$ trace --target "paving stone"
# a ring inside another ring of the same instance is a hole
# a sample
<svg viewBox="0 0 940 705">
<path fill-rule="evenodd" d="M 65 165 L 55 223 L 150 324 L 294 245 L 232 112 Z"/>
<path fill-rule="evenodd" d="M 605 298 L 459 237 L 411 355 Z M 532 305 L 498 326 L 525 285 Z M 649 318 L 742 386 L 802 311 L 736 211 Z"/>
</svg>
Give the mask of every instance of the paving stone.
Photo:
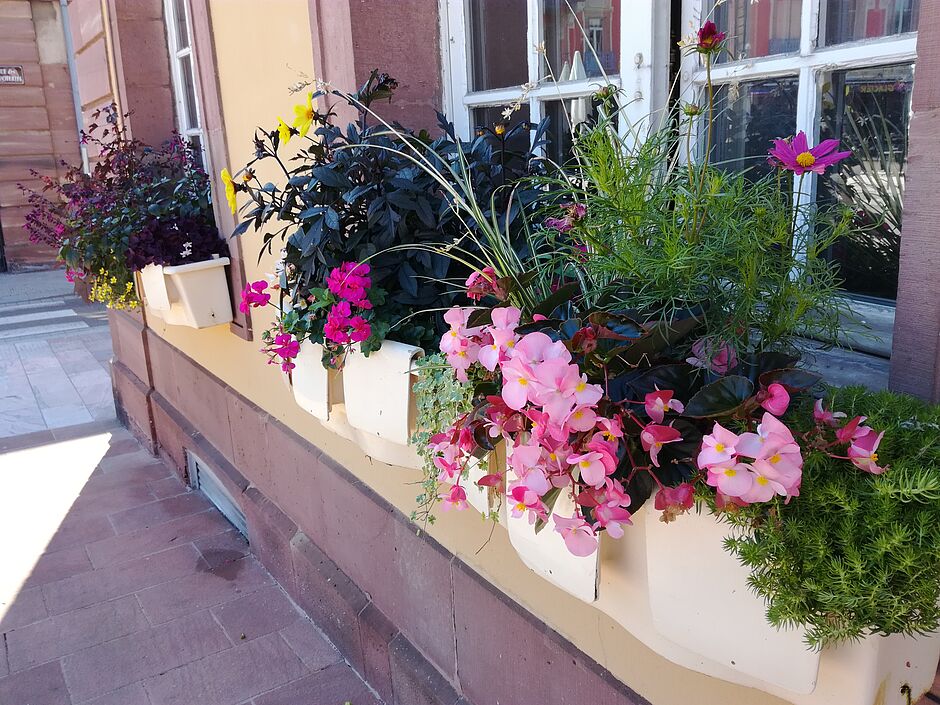
<svg viewBox="0 0 940 705">
<path fill-rule="evenodd" d="M 205 570 L 207 566 L 194 546 L 187 544 L 152 555 L 76 576 L 42 586 L 43 594 L 50 614 L 57 614 L 105 601 L 151 587 L 200 570 Z"/>
<path fill-rule="evenodd" d="M 254 699 L 254 705 L 300 705 L 309 703 L 319 705 L 341 705 L 347 702 L 357 705 L 377 705 L 381 703 L 347 664 L 335 664 L 302 679 Z"/>
<path fill-rule="evenodd" d="M 146 465 L 161 462 L 141 447 L 138 442 L 136 451 L 113 455 L 105 455 L 98 464 L 98 468 L 104 473 L 119 472 L 126 470 L 134 470 Z"/>
<path fill-rule="evenodd" d="M 307 671 L 303 664 L 276 632 L 245 643 L 149 679 L 144 685 L 153 705 L 233 705 L 301 678 Z M 329 701 L 318 700 L 325 704 Z"/>
<path fill-rule="evenodd" d="M 181 495 L 151 502 L 128 510 L 116 513 L 111 516 L 111 521 L 116 533 L 120 534 L 156 525 L 180 517 L 201 512 L 212 506 L 201 493 L 190 492 Z"/>
<path fill-rule="evenodd" d="M 247 539 L 237 530 L 231 527 L 228 531 L 203 538 L 197 539 L 193 542 L 211 568 L 215 568 L 242 558 L 250 553 L 250 549 Z"/>
<path fill-rule="evenodd" d="M 309 670 L 316 671 L 336 663 L 342 662 L 343 658 L 339 651 L 332 645 L 314 623 L 306 617 L 302 617 L 280 631 L 281 635 L 293 650 L 301 659 Z"/>
<path fill-rule="evenodd" d="M 72 705 L 59 661 L 54 661 L 25 671 L 12 674 L 0 680 L 0 702 L 4 705 Z"/>
<path fill-rule="evenodd" d="M 73 700 L 77 703 L 107 694 L 119 688 L 166 672 L 231 647 L 231 643 L 208 611 L 202 611 L 159 626 L 110 641 L 62 658 L 62 664 Z M 198 704 L 199 699 L 193 698 L 186 705 Z"/>
<path fill-rule="evenodd" d="M 298 620 L 300 613 L 287 597 L 279 586 L 273 585 L 259 589 L 253 593 L 214 608 L 212 612 L 230 639 L 235 643 L 245 640 L 250 640 L 285 628 Z"/>
<path fill-rule="evenodd" d="M 70 512 L 74 515 L 94 516 L 99 515 L 113 515 L 153 503 L 155 499 L 144 482 L 139 484 L 126 484 L 106 491 L 98 492 L 92 491 L 88 494 L 81 493 L 76 499 Z"/>
<path fill-rule="evenodd" d="M 92 570 L 92 565 L 82 545 L 46 553 L 39 557 L 24 585 L 33 587 L 63 579 Z"/>
<path fill-rule="evenodd" d="M 0 633 L 44 619 L 49 614 L 46 607 L 41 586 L 20 590 L 13 600 L 12 604 L 7 606 L 5 613 L 0 621 Z M 0 605 L 1 609 L 5 605 Z"/>
<path fill-rule="evenodd" d="M 151 705 L 151 702 L 142 683 L 138 682 L 118 689 L 95 699 L 81 703 L 80 705 Z"/>
<path fill-rule="evenodd" d="M 109 520 L 106 516 L 80 516 L 73 518 L 67 518 L 59 527 L 47 546 L 47 550 L 60 550 L 71 546 L 90 543 L 114 536 L 114 531 Z"/>
<path fill-rule="evenodd" d="M 98 568 L 153 554 L 195 540 L 209 536 L 213 536 L 226 529 L 229 523 L 215 510 L 207 510 L 199 513 L 186 516 L 136 531 L 106 538 L 89 544 L 85 547 L 94 567 Z"/>
<path fill-rule="evenodd" d="M 135 597 L 129 596 L 48 618 L 6 633 L 6 640 L 11 671 L 19 671 L 101 643 L 149 628 L 149 624 L 145 618 Z"/>
<path fill-rule="evenodd" d="M 200 571 L 137 593 L 137 597 L 148 619 L 154 624 L 160 624 L 192 612 L 228 602 L 273 583 L 273 579 L 254 558 L 250 556 L 212 569 L 204 569 Z"/>
<path fill-rule="evenodd" d="M 162 479 L 148 482 L 148 487 L 155 498 L 162 499 L 178 495 L 187 491 L 187 487 L 183 483 L 177 476 L 173 475 Z"/>
</svg>

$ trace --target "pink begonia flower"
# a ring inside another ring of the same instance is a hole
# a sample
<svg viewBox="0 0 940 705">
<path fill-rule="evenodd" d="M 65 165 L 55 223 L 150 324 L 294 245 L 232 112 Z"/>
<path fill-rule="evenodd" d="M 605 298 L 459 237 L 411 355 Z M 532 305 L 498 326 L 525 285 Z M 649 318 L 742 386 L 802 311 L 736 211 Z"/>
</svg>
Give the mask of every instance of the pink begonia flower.
<svg viewBox="0 0 940 705">
<path fill-rule="evenodd" d="M 662 512 L 660 521 L 667 523 L 674 521 L 676 517 L 692 508 L 694 504 L 694 489 L 690 483 L 685 482 L 675 487 L 661 487 L 655 495 L 654 508 Z"/>
<path fill-rule="evenodd" d="M 474 309 L 467 308 L 453 307 L 446 312 L 442 318 L 450 325 L 450 329 L 442 336 L 440 344 L 440 351 L 446 354 L 458 350 L 471 337 L 479 334 L 480 328 L 467 328 L 469 318 Z"/>
<path fill-rule="evenodd" d="M 575 465 L 579 471 L 581 481 L 593 487 L 603 486 L 608 475 L 613 473 L 616 468 L 616 460 L 606 453 L 601 451 L 590 451 L 586 453 L 570 455 L 567 459 L 568 465 Z"/>
<path fill-rule="evenodd" d="M 268 282 L 264 280 L 260 280 L 247 284 L 241 292 L 241 302 L 238 309 L 243 313 L 248 313 L 250 308 L 266 305 L 270 302 L 271 295 L 265 292 L 268 286 Z"/>
<path fill-rule="evenodd" d="M 796 443 L 791 431 L 784 423 L 766 411 L 757 427 L 756 433 L 748 432 L 741 434 L 735 445 L 735 452 L 753 458 L 763 458 L 775 452 L 782 445 Z"/>
<path fill-rule="evenodd" d="M 742 507 L 747 506 L 747 503 L 737 497 L 733 497 L 726 495 L 719 491 L 716 491 L 716 508 L 720 511 L 724 511 L 731 510 L 735 507 Z"/>
<path fill-rule="evenodd" d="M 771 383 L 761 401 L 761 406 L 767 411 L 777 416 L 783 415 L 786 411 L 790 402 L 790 395 L 784 386 L 778 383 Z"/>
<path fill-rule="evenodd" d="M 805 132 L 801 131 L 790 139 L 774 139 L 774 145 L 768 152 L 770 157 L 768 161 L 774 166 L 788 170 L 799 176 L 807 172 L 811 172 L 822 175 L 827 168 L 851 156 L 852 151 L 837 152 L 833 151 L 839 146 L 839 141 L 832 139 L 824 141 L 810 149 Z"/>
<path fill-rule="evenodd" d="M 546 514 L 545 507 L 541 500 L 539 495 L 523 484 L 516 484 L 510 490 L 509 495 L 512 500 L 510 507 L 510 513 L 513 518 L 520 518 L 524 515 L 528 517 L 529 524 L 534 524 L 538 518 L 545 518 Z"/>
<path fill-rule="evenodd" d="M 658 389 L 645 395 L 644 406 L 646 412 L 654 423 L 661 424 L 664 419 L 665 413 L 672 411 L 679 413 L 684 412 L 684 406 L 680 401 L 673 399 L 674 392 L 670 390 L 660 390 Z"/>
<path fill-rule="evenodd" d="M 722 376 L 737 366 L 738 362 L 735 350 L 728 343 L 711 341 L 703 338 L 694 342 L 691 349 L 692 357 L 687 358 L 686 362 L 696 367 L 703 368 Z"/>
<path fill-rule="evenodd" d="M 838 426 L 840 422 L 836 419 L 846 418 L 846 414 L 842 412 L 834 412 L 824 408 L 822 399 L 817 399 L 814 406 L 814 419 L 817 424 L 824 424 L 833 427 Z"/>
<path fill-rule="evenodd" d="M 459 510 L 465 510 L 468 506 L 465 490 L 459 485 L 454 485 L 446 492 L 437 495 L 442 502 L 442 511 Z"/>
<path fill-rule="evenodd" d="M 735 447 L 739 440 L 737 435 L 726 429 L 716 422 L 712 433 L 703 437 L 700 451 L 697 458 L 697 465 L 700 470 L 711 466 L 731 462 L 736 452 Z"/>
<path fill-rule="evenodd" d="M 502 396 L 506 404 L 509 408 L 517 411 L 522 409 L 528 401 L 533 399 L 536 391 L 533 385 L 534 375 L 529 365 L 525 363 L 521 357 L 515 357 L 501 365 L 503 379 Z"/>
<path fill-rule="evenodd" d="M 878 465 L 878 457 L 877 450 L 885 432 L 877 433 L 872 429 L 868 433 L 855 437 L 848 449 L 847 455 L 853 464 L 860 469 L 871 474 L 880 474 L 884 472 L 885 468 Z"/>
<path fill-rule="evenodd" d="M 598 542 L 594 529 L 589 525 L 583 517 L 575 516 L 568 518 L 553 513 L 552 517 L 554 524 L 555 531 L 561 534 L 569 551 L 575 556 L 584 557 L 591 555 L 597 550 Z"/>
<path fill-rule="evenodd" d="M 544 333 L 537 331 L 525 335 L 518 341 L 513 349 L 513 359 L 520 359 L 528 365 L 534 365 L 549 360 L 557 359 L 567 363 L 571 363 L 571 354 L 561 341 L 554 341 Z"/>
<path fill-rule="evenodd" d="M 569 413 L 564 422 L 564 427 L 577 432 L 585 432 L 590 430 L 595 427 L 597 419 L 596 413 L 591 406 L 579 406 Z"/>
<path fill-rule="evenodd" d="M 631 515 L 628 510 L 615 504 L 606 504 L 601 504 L 595 509 L 594 514 L 596 519 L 595 530 L 602 528 L 606 530 L 613 538 L 621 539 L 624 534 L 623 525 L 632 525 Z"/>
<path fill-rule="evenodd" d="M 867 417 L 861 416 L 857 416 L 852 419 L 844 426 L 836 431 L 836 436 L 839 442 L 844 443 L 851 443 L 856 439 L 868 434 L 873 431 L 870 427 L 862 425 L 867 419 Z"/>
<path fill-rule="evenodd" d="M 520 444 L 512 447 L 508 455 L 508 461 L 509 465 L 520 477 L 524 476 L 527 471 L 537 465 L 541 458 L 542 450 L 541 446 L 537 445 Z"/>
<path fill-rule="evenodd" d="M 533 437 L 537 442 L 544 443 L 547 438 L 557 441 L 567 441 L 570 431 L 561 425 L 553 423 L 548 414 L 533 408 L 525 411 L 525 416 L 531 421 L 532 425 L 530 431 Z"/>
<path fill-rule="evenodd" d="M 709 466 L 706 479 L 707 484 L 716 488 L 722 493 L 730 497 L 739 497 L 749 492 L 754 481 L 754 475 L 746 464 L 729 462 L 724 464 Z"/>
<path fill-rule="evenodd" d="M 623 429 L 620 415 L 612 418 L 598 418 L 597 427 L 603 434 L 605 440 L 612 441 L 623 437 Z"/>
<path fill-rule="evenodd" d="M 665 444 L 678 442 L 682 440 L 681 432 L 671 426 L 665 426 L 651 423 L 645 426 L 640 435 L 641 444 L 644 450 L 650 454 L 651 461 L 655 467 L 659 467 L 658 454 L 661 449 Z"/>
<path fill-rule="evenodd" d="M 480 349 L 479 345 L 471 342 L 467 339 L 464 339 L 463 344 L 457 349 L 447 354 L 446 358 L 451 367 L 455 370 L 455 377 L 462 382 L 468 382 L 467 369 L 477 361 Z"/>
<path fill-rule="evenodd" d="M 756 464 L 751 466 L 752 478 L 752 482 L 750 488 L 740 496 L 743 501 L 749 503 L 755 503 L 768 501 L 778 494 L 782 496 L 790 496 L 785 487 L 772 477 L 760 471 L 760 466 Z"/>
</svg>

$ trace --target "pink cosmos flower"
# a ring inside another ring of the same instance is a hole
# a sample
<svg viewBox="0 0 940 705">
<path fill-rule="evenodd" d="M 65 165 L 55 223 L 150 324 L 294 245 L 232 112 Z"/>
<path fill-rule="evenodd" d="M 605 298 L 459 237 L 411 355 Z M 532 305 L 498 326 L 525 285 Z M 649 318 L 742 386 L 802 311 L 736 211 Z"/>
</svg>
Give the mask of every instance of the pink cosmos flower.
<svg viewBox="0 0 940 705">
<path fill-rule="evenodd" d="M 739 440 L 737 435 L 726 429 L 716 422 L 712 433 L 703 437 L 700 451 L 697 458 L 697 465 L 700 470 L 712 466 L 731 462 L 736 453 L 735 447 Z"/>
<path fill-rule="evenodd" d="M 644 406 L 647 414 L 654 423 L 661 424 L 664 419 L 665 413 L 672 411 L 679 413 L 684 412 L 684 406 L 680 401 L 673 399 L 674 392 L 670 390 L 657 390 L 645 395 Z"/>
<path fill-rule="evenodd" d="M 575 556 L 584 557 L 591 555 L 597 550 L 598 540 L 594 530 L 583 517 L 575 516 L 568 518 L 553 513 L 552 517 L 554 524 L 555 531 L 561 534 L 569 551 Z"/>
<path fill-rule="evenodd" d="M 860 437 L 865 436 L 873 430 L 869 427 L 863 425 L 867 418 L 863 416 L 856 416 L 848 422 L 841 428 L 836 431 L 836 436 L 839 442 L 844 443 L 849 443 Z"/>
<path fill-rule="evenodd" d="M 871 474 L 880 474 L 884 472 L 885 468 L 878 465 L 878 457 L 877 450 L 885 432 L 877 433 L 870 429 L 866 434 L 855 437 L 848 449 L 847 455 L 853 464 L 860 469 Z"/>
<path fill-rule="evenodd" d="M 719 341 L 712 341 L 702 338 L 693 343 L 691 350 L 692 356 L 686 359 L 686 362 L 696 367 L 703 368 L 721 376 L 737 366 L 738 362 L 735 350 L 727 343 Z"/>
<path fill-rule="evenodd" d="M 247 314 L 250 308 L 266 305 L 270 302 L 271 295 L 264 292 L 268 287 L 268 282 L 264 280 L 260 280 L 247 284 L 241 292 L 241 302 L 239 306 L 240 311 Z"/>
<path fill-rule="evenodd" d="M 682 437 L 680 432 L 671 426 L 666 426 L 650 423 L 641 431 L 640 438 L 642 447 L 644 451 L 649 452 L 652 463 L 655 467 L 659 467 L 658 454 L 663 445 L 681 441 Z"/>
<path fill-rule="evenodd" d="M 782 416 L 786 411 L 790 402 L 790 395 L 784 386 L 778 383 L 771 383 L 766 391 L 763 395 L 760 403 L 763 408 L 776 416 Z"/>
<path fill-rule="evenodd" d="M 824 408 L 822 399 L 817 399 L 814 406 L 814 419 L 817 424 L 824 424 L 833 427 L 838 426 L 840 422 L 836 419 L 845 418 L 846 414 L 842 412 L 834 412 Z"/>
<path fill-rule="evenodd" d="M 813 148 L 809 148 L 806 133 L 801 131 L 789 139 L 775 139 L 773 148 L 768 151 L 770 157 L 768 161 L 774 166 L 788 170 L 799 176 L 807 172 L 811 172 L 822 175 L 827 168 L 851 156 L 852 151 L 833 152 L 840 145 L 837 139 L 826 140 Z"/>
<path fill-rule="evenodd" d="M 726 33 L 720 32 L 714 22 L 710 21 L 706 21 L 702 27 L 698 30 L 697 39 L 696 50 L 701 53 L 710 53 L 720 49 L 722 44 L 726 38 Z"/>
<path fill-rule="evenodd" d="M 694 506 L 694 489 L 690 483 L 685 482 L 675 487 L 661 487 L 655 495 L 654 508 L 662 512 L 660 521 L 668 523 L 674 520 L 678 516 L 686 512 Z"/>
<path fill-rule="evenodd" d="M 468 506 L 465 490 L 459 485 L 453 485 L 449 491 L 437 495 L 442 502 L 442 511 L 459 510 L 465 510 Z"/>
</svg>

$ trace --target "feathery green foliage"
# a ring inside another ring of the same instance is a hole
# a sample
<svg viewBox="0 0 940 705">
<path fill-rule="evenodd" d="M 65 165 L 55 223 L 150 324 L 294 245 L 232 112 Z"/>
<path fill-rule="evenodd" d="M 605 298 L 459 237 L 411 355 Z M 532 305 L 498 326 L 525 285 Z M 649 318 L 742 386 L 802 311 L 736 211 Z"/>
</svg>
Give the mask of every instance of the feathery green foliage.
<svg viewBox="0 0 940 705">
<path fill-rule="evenodd" d="M 806 642 L 815 648 L 872 634 L 922 634 L 935 630 L 940 622 L 940 435 L 940 407 L 931 407 L 913 398 L 888 392 L 872 393 L 857 387 L 832 391 L 831 406 L 852 416 L 868 416 L 867 425 L 886 432 L 879 450 L 879 463 L 889 466 L 884 474 L 875 476 L 859 471 L 847 461 L 830 457 L 818 450 L 806 449 L 801 495 L 788 504 L 753 505 L 727 517 L 739 530 L 725 544 L 751 571 L 750 585 L 768 602 L 767 617 L 773 625 L 806 628 Z M 810 418 L 809 409 L 792 416 Z"/>
</svg>

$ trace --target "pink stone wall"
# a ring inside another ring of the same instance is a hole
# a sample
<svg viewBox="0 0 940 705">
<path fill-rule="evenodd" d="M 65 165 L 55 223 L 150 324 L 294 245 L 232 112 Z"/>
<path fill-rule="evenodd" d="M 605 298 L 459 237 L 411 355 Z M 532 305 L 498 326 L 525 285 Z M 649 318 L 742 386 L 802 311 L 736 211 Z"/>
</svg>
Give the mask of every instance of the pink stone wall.
<svg viewBox="0 0 940 705">
<path fill-rule="evenodd" d="M 940 200 L 937 196 L 937 183 L 940 176 L 940 2 L 926 2 L 921 4 L 917 45 L 918 57 L 916 66 L 902 233 L 899 281 L 890 382 L 892 388 L 940 403 L 940 236 L 936 227 L 940 218 Z"/>
</svg>

